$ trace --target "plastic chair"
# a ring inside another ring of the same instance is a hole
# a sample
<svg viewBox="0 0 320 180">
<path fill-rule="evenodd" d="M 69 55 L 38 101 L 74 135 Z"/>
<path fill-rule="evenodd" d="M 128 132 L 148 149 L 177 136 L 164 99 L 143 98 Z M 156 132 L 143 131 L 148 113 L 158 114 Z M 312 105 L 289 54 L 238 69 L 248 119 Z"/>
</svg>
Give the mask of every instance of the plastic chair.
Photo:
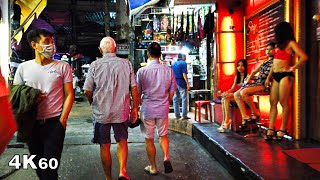
<svg viewBox="0 0 320 180">
<path fill-rule="evenodd" d="M 210 122 L 212 122 L 212 117 L 211 102 L 208 100 L 204 100 L 202 101 L 195 101 L 195 116 L 194 118 L 196 122 L 197 120 L 197 116 L 198 114 L 199 123 L 201 123 L 201 109 L 204 104 L 205 106 L 205 116 L 207 120 L 208 118 L 208 107 L 209 109 Z"/>
</svg>

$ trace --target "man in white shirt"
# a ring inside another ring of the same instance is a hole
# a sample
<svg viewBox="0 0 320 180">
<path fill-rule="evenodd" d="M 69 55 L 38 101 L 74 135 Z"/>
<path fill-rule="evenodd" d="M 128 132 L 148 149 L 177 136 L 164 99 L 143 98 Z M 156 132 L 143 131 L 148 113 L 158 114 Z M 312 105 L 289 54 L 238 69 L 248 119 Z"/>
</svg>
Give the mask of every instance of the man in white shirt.
<svg viewBox="0 0 320 180">
<path fill-rule="evenodd" d="M 60 162 L 68 116 L 71 110 L 74 101 L 74 97 L 72 81 L 72 72 L 68 63 L 52 59 L 55 52 L 55 50 L 53 34 L 45 29 L 36 29 L 29 32 L 27 36 L 29 44 L 35 51 L 35 59 L 24 62 L 19 66 L 15 75 L 14 82 L 15 85 L 25 85 L 41 90 L 41 99 L 38 104 L 37 109 L 37 115 L 36 122 L 32 130 L 32 134 L 28 143 L 30 154 L 35 155 L 34 161 L 37 166 L 40 158 L 44 158 L 48 161 L 53 158 L 59 162 Z M 39 178 L 42 179 L 58 179 L 58 168 L 54 169 L 49 168 L 43 169 L 38 167 L 36 171 Z"/>
<path fill-rule="evenodd" d="M 126 167 L 128 152 L 128 147 L 127 143 L 128 135 L 128 120 L 130 112 L 130 86 L 132 96 L 133 106 L 131 110 L 131 122 L 134 123 L 136 121 L 138 112 L 138 107 L 140 99 L 138 93 L 134 72 L 130 61 L 117 57 L 115 53 L 116 49 L 115 41 L 110 37 L 105 37 L 101 40 L 99 48 L 103 56 L 102 58 L 98 59 L 91 63 L 83 88 L 90 104 L 92 107 L 94 122 L 94 132 L 93 143 L 100 144 L 100 155 L 106 177 L 107 180 L 111 180 L 112 160 L 110 150 L 111 145 L 110 130 L 112 127 L 117 145 L 117 155 L 119 162 L 120 170 L 118 178 L 122 180 L 131 179 L 127 173 Z"/>
</svg>

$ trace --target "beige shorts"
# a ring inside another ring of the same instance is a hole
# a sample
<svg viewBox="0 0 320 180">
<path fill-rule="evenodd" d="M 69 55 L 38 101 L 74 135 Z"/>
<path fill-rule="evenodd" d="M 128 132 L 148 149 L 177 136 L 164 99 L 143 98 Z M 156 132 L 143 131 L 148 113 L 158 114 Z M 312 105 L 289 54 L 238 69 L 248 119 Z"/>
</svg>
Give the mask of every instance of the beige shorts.
<svg viewBox="0 0 320 180">
<path fill-rule="evenodd" d="M 168 134 L 168 116 L 164 118 L 145 118 L 142 114 L 142 122 L 140 125 L 141 135 L 146 138 L 149 139 L 154 139 L 155 128 L 157 128 L 157 133 L 159 137 L 164 136 Z"/>
</svg>

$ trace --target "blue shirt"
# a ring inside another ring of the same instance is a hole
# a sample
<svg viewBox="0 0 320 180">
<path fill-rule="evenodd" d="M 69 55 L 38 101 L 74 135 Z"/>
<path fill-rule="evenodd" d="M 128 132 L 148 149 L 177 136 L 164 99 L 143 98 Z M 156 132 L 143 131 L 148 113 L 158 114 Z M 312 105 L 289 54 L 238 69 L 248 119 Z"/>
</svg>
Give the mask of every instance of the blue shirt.
<svg viewBox="0 0 320 180">
<path fill-rule="evenodd" d="M 113 53 L 108 53 L 101 58 L 91 63 L 83 88 L 84 90 L 93 91 L 93 100 L 92 104 L 93 116 L 97 122 L 104 124 L 111 123 L 121 123 L 127 120 L 129 116 L 130 108 L 130 94 L 129 87 L 136 86 L 136 82 L 134 72 L 130 61 L 118 57 Z"/>
<path fill-rule="evenodd" d="M 138 90 L 141 95 L 141 111 L 146 118 L 167 118 L 169 111 L 169 93 L 175 92 L 176 88 L 176 83 L 173 72 L 170 68 L 163 65 L 157 60 L 151 60 L 147 66 L 139 69 L 137 73 L 137 78 Z"/>
<path fill-rule="evenodd" d="M 172 69 L 174 73 L 176 79 L 177 85 L 181 87 L 182 88 L 186 89 L 187 87 L 187 85 L 184 79 L 183 74 L 187 74 L 188 73 L 187 70 L 187 64 L 183 59 L 179 59 L 172 64 Z"/>
</svg>

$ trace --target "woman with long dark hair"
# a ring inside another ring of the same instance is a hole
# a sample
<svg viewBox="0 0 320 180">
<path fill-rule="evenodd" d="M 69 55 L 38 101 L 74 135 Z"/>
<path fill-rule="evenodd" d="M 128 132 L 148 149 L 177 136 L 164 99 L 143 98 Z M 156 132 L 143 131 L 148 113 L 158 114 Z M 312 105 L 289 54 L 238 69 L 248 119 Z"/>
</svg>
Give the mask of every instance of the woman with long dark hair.
<svg viewBox="0 0 320 180">
<path fill-rule="evenodd" d="M 282 140 L 285 134 L 287 134 L 286 127 L 287 127 L 288 117 L 290 113 L 289 104 L 289 98 L 291 93 L 294 76 L 294 71 L 300 67 L 308 58 L 308 57 L 305 53 L 296 42 L 294 36 L 293 30 L 291 26 L 288 22 L 282 22 L 275 26 L 275 35 L 277 46 L 274 56 L 274 62 L 270 73 L 265 83 L 266 86 L 270 86 L 271 77 L 273 77 L 271 88 L 270 99 L 270 116 L 269 127 L 266 134 L 265 139 L 266 141 L 277 140 Z M 279 131 L 275 134 L 274 123 L 277 116 L 277 105 L 279 101 L 283 109 L 282 114 L 282 123 Z M 298 56 L 299 60 L 295 65 L 292 61 L 294 54 Z"/>
<path fill-rule="evenodd" d="M 222 100 L 223 120 L 220 127 L 218 129 L 219 132 L 225 132 L 225 129 L 227 129 L 231 123 L 232 121 L 230 118 L 229 108 L 230 106 L 230 101 L 234 99 L 233 93 L 239 89 L 242 85 L 244 81 L 244 80 L 247 76 L 247 63 L 245 59 L 240 59 L 239 61 L 238 59 L 237 66 L 236 65 L 237 72 L 232 87 L 227 91 L 223 93 L 222 94 Z"/>
<path fill-rule="evenodd" d="M 247 127 L 247 122 L 254 122 L 260 117 L 260 113 L 257 109 L 251 97 L 250 96 L 255 93 L 268 90 L 268 89 L 269 88 L 265 87 L 265 82 L 271 69 L 273 61 L 273 56 L 272 51 L 275 47 L 275 43 L 269 43 L 266 47 L 266 53 L 267 59 L 263 62 L 257 66 L 257 68 L 252 71 L 244 85 L 238 91 L 234 93 L 234 97 L 240 111 L 242 118 L 242 125 L 238 128 L 242 129 L 246 129 Z M 251 111 L 251 115 L 249 116 L 247 115 L 246 110 L 244 104 L 244 102 L 249 106 Z M 255 76 L 258 72 L 259 76 Z"/>
</svg>

